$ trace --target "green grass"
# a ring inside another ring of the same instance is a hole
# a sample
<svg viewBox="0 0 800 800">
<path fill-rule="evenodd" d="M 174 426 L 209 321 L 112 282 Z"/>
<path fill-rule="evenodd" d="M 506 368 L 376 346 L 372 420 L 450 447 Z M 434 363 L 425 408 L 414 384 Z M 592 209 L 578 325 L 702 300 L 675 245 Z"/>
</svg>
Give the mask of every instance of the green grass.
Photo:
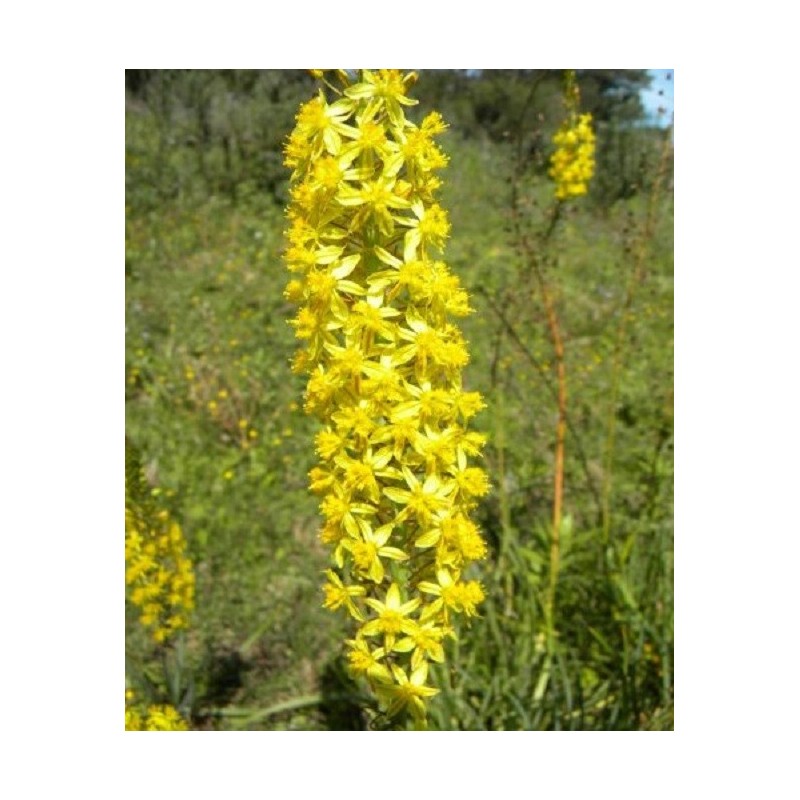
<svg viewBox="0 0 800 800">
<path fill-rule="evenodd" d="M 565 509 L 572 527 L 562 530 L 563 560 L 557 590 L 554 641 L 547 642 L 542 598 L 547 579 L 555 406 L 551 394 L 553 361 L 541 304 L 510 234 L 508 153 L 502 146 L 450 134 L 442 142 L 452 158 L 441 197 L 454 225 L 445 257 L 471 292 L 476 313 L 462 322 L 473 356 L 464 380 L 484 394 L 488 405 L 475 424 L 490 436 L 485 462 L 495 489 L 477 511 L 492 552 L 476 574 L 486 585 L 488 600 L 433 678 L 442 691 L 431 705 L 431 727 L 442 729 L 663 729 L 672 727 L 672 195 L 661 196 L 644 268 L 625 319 L 617 403 L 610 409 L 617 331 L 634 260 L 626 251 L 644 224 L 647 196 L 639 195 L 599 211 L 586 198 L 573 204 L 542 251 L 564 329 L 569 390 Z M 129 112 L 126 225 L 126 431 L 141 453 L 148 480 L 182 526 L 197 570 L 197 605 L 192 626 L 166 658 L 145 640 L 130 614 L 127 629 L 128 675 L 153 699 L 172 699 L 200 729 L 337 729 L 365 726 L 360 690 L 350 682 L 338 660 L 347 622 L 321 607 L 321 574 L 329 557 L 317 538 L 317 503 L 307 490 L 306 472 L 313 464 L 313 423 L 301 413 L 303 382 L 288 370 L 294 341 L 282 292 L 287 279 L 281 260 L 282 208 L 251 186 L 233 199 L 203 192 L 186 149 L 176 146 L 162 157 L 174 191 L 158 192 L 157 136 L 146 113 Z M 598 498 L 606 475 L 609 425 L 614 424 L 610 529 L 605 535 Z M 540 222 L 551 189 L 541 179 L 527 190 L 530 220 Z M 500 307 L 514 335 L 497 314 Z"/>
</svg>

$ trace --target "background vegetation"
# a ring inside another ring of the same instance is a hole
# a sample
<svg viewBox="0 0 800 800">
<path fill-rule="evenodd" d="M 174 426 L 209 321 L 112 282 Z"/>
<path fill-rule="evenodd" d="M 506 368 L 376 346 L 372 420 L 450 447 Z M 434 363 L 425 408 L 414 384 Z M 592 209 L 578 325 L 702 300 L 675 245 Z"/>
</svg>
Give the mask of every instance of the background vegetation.
<svg viewBox="0 0 800 800">
<path fill-rule="evenodd" d="M 441 729 L 670 729 L 673 724 L 672 148 L 669 130 L 645 126 L 638 91 L 649 80 L 643 71 L 579 71 L 582 107 L 595 117 L 599 167 L 588 196 L 555 209 L 547 168 L 551 135 L 563 119 L 560 72 L 496 71 L 423 71 L 415 90 L 419 115 L 436 107 L 452 127 L 441 143 L 451 157 L 441 197 L 454 225 L 445 257 L 469 290 L 477 313 L 461 322 L 472 351 L 465 378 L 488 402 L 475 426 L 489 435 L 485 463 L 495 488 L 478 513 L 492 550 L 479 575 L 488 592 L 482 618 L 463 628 L 445 666 L 431 677 L 442 693 L 431 704 L 431 727 Z M 181 524 L 196 571 L 197 599 L 192 624 L 172 645 L 158 647 L 146 638 L 129 607 L 126 650 L 127 678 L 147 700 L 173 703 L 196 729 L 359 729 L 371 725 L 360 690 L 348 679 L 339 654 L 346 620 L 321 608 L 321 582 L 328 555 L 317 539 L 317 501 L 308 493 L 306 472 L 314 464 L 313 424 L 300 410 L 303 383 L 287 366 L 295 345 L 283 296 L 282 231 L 288 181 L 280 150 L 299 104 L 316 91 L 314 79 L 300 71 L 127 70 L 126 80 L 126 429 L 159 501 Z M 566 429 L 562 523 L 552 527 L 560 361 L 566 374 Z M 547 297 L 563 339 L 563 359 L 553 345 Z"/>
</svg>

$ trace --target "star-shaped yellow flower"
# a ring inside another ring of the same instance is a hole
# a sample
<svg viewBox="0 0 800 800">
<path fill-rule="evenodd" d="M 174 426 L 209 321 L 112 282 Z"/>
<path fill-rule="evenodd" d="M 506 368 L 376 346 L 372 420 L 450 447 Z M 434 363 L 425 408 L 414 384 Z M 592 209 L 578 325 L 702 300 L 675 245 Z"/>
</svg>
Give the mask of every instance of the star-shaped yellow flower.
<svg viewBox="0 0 800 800">
<path fill-rule="evenodd" d="M 406 709 L 411 713 L 415 721 L 420 725 L 425 725 L 426 711 L 423 700 L 435 696 L 439 690 L 425 685 L 428 675 L 428 662 L 422 661 L 418 667 L 412 671 L 410 677 L 401 667 L 394 665 L 392 671 L 395 680 L 394 684 L 380 687 L 380 693 L 385 704 L 387 715 L 394 716 Z"/>
<path fill-rule="evenodd" d="M 402 561 L 408 559 L 408 555 L 401 548 L 385 545 L 391 536 L 392 524 L 385 525 L 375 530 L 363 519 L 359 519 L 361 534 L 360 538 L 344 539 L 342 543 L 343 548 L 350 552 L 355 568 L 359 574 L 378 584 L 382 583 L 385 573 L 385 569 L 381 559 L 385 558 Z"/>
<path fill-rule="evenodd" d="M 410 634 L 416 632 L 416 623 L 407 617 L 419 607 L 421 599 L 417 598 L 402 604 L 399 588 L 396 583 L 392 583 L 387 592 L 385 603 L 372 598 L 367 598 L 366 603 L 378 614 L 377 618 L 366 623 L 361 630 L 363 636 L 373 636 L 383 634 L 385 651 L 389 652 L 393 649 L 398 634 Z"/>
<path fill-rule="evenodd" d="M 353 601 L 353 597 L 363 597 L 366 593 L 366 589 L 360 585 L 354 585 L 346 586 L 335 572 L 327 569 L 326 574 L 329 582 L 322 587 L 326 596 L 322 606 L 334 610 L 344 606 L 355 619 L 360 622 L 365 618 Z"/>
</svg>

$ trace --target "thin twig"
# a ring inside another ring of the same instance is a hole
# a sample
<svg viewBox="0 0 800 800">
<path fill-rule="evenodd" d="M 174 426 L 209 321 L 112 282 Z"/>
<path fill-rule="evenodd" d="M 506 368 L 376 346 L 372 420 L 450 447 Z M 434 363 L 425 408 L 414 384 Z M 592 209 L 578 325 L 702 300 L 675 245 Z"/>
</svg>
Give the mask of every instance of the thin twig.
<svg viewBox="0 0 800 800">
<path fill-rule="evenodd" d="M 477 287 L 476 292 L 483 295 L 524 358 L 528 361 L 542 379 L 544 385 L 554 402 L 558 402 L 558 391 L 554 388 L 547 372 L 535 358 L 505 315 L 503 310 L 499 308 L 490 294 L 481 287 Z M 592 476 L 581 438 L 572 421 L 571 415 L 567 411 L 566 424 L 575 447 L 576 455 L 580 463 L 586 479 L 587 486 L 596 504 L 599 513 L 602 507 L 601 496 Z"/>
</svg>

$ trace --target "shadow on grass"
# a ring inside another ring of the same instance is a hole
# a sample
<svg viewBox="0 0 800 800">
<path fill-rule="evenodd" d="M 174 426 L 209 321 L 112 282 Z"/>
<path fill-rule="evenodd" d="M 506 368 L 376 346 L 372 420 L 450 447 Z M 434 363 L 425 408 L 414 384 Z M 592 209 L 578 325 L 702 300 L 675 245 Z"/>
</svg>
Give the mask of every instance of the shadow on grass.
<svg viewBox="0 0 800 800">
<path fill-rule="evenodd" d="M 202 703 L 205 707 L 223 707 L 229 703 L 237 691 L 243 686 L 245 674 L 251 667 L 236 650 L 209 652 L 206 671 L 207 681 Z"/>
<path fill-rule="evenodd" d="M 353 679 L 348 675 L 343 657 L 340 655 L 326 664 L 320 680 L 320 692 L 321 696 L 320 711 L 327 730 L 337 731 L 356 730 L 369 730 L 363 709 L 368 700 Z"/>
</svg>

